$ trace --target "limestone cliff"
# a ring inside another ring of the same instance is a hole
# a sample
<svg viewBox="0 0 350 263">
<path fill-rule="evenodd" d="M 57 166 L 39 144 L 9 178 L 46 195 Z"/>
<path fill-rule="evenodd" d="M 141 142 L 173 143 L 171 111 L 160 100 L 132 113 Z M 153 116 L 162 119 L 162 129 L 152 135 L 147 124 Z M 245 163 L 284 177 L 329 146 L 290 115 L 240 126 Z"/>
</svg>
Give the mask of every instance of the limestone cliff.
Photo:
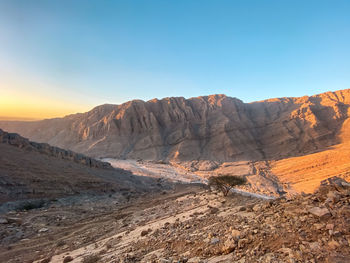
<svg viewBox="0 0 350 263">
<path fill-rule="evenodd" d="M 305 154 L 321 150 L 331 145 L 337 144 L 346 138 L 346 126 L 350 101 L 350 90 L 342 90 L 334 92 L 329 92 L 309 97 L 272 99 L 253 103 L 244 103 L 240 100 L 222 95 L 215 95 L 186 99 L 181 97 L 165 98 L 160 100 L 154 99 L 146 102 L 138 100 L 131 101 L 120 105 L 101 105 L 88 112 L 71 115 L 65 117 L 32 122 L 1 122 L 0 127 L 12 132 L 16 132 L 35 141 L 42 142 L 79 152 L 95 157 L 107 157 L 158 160 L 209 160 L 228 161 L 277 159 Z"/>
</svg>

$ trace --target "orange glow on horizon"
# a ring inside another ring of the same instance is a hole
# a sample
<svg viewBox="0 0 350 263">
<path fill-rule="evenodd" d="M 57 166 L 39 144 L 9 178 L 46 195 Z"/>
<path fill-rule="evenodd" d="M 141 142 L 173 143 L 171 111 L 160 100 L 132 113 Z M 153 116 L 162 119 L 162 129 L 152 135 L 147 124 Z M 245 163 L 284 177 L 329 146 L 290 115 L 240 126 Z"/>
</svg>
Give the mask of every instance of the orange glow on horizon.
<svg viewBox="0 0 350 263">
<path fill-rule="evenodd" d="M 31 95 L 19 94 L 15 94 L 13 92 L 5 94 L 1 94 L 0 99 L 0 120 L 38 120 L 48 118 L 62 117 L 67 115 L 76 113 L 81 112 L 85 112 L 92 108 L 91 106 L 85 105 L 73 104 L 66 101 L 55 100 L 51 98 L 41 97 Z"/>
<path fill-rule="evenodd" d="M 33 75 L 29 75 L 19 72 L 16 73 L 9 71 L 0 78 L 0 120 L 22 120 L 26 121 L 35 120 L 39 120 L 49 118 L 61 117 L 80 112 L 85 112 L 94 107 L 90 103 L 86 102 L 81 94 L 72 92 L 71 90 L 62 89 L 57 85 L 48 81 L 37 78 Z"/>
</svg>

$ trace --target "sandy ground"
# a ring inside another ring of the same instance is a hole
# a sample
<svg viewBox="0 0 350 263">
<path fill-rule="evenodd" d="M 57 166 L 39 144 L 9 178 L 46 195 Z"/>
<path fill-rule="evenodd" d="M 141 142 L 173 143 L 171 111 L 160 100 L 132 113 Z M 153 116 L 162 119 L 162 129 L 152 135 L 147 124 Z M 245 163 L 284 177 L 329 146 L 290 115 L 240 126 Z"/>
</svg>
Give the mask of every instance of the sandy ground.
<svg viewBox="0 0 350 263">
<path fill-rule="evenodd" d="M 175 182 L 198 183 L 205 183 L 206 179 L 192 172 L 190 172 L 180 167 L 176 167 L 169 164 L 166 164 L 148 161 L 126 160 L 114 159 L 108 158 L 107 158 L 101 160 L 111 163 L 112 166 L 116 168 L 120 168 L 131 172 L 136 175 L 143 176 L 158 178 L 165 178 Z"/>
<path fill-rule="evenodd" d="M 173 162 L 169 163 L 158 163 L 153 161 L 123 160 L 106 158 L 101 160 L 111 163 L 113 167 L 127 170 L 136 175 L 157 178 L 164 178 L 173 182 L 194 183 L 202 183 L 206 184 L 209 177 L 224 174 L 229 174 L 241 176 L 246 176 L 248 182 L 247 184 L 236 189 L 235 191 L 245 194 L 254 196 L 258 198 L 270 198 L 277 197 L 285 193 L 284 190 L 294 194 L 293 190 L 286 188 L 284 188 L 276 177 L 269 173 L 269 170 L 264 162 L 228 162 L 220 164 L 215 167 L 211 168 L 202 164 L 203 170 L 195 169 L 188 163 L 177 163 Z M 288 183 L 284 183 L 286 187 L 288 187 Z"/>
</svg>

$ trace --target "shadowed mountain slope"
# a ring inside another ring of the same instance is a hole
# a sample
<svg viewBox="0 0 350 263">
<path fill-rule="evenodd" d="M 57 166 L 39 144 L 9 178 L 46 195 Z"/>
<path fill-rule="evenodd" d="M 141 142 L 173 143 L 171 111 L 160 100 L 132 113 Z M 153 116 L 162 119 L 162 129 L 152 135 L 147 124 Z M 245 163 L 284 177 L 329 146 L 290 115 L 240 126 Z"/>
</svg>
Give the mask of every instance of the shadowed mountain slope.
<svg viewBox="0 0 350 263">
<path fill-rule="evenodd" d="M 0 204 L 5 202 L 23 200 L 30 198 L 54 198 L 72 195 L 85 194 L 97 194 L 114 193 L 119 191 L 123 191 L 129 194 L 140 192 L 149 191 L 156 188 L 160 188 L 152 178 L 133 176 L 130 172 L 119 169 L 114 169 L 107 163 L 102 162 L 83 155 L 57 148 L 49 145 L 32 142 L 16 134 L 10 134 L 0 130 Z"/>
<path fill-rule="evenodd" d="M 146 102 L 138 100 L 128 102 L 121 105 L 101 105 L 88 112 L 71 115 L 65 117 L 32 122 L 0 122 L 0 127 L 13 132 L 17 132 L 24 136 L 36 141 L 49 143 L 53 145 L 89 155 L 95 157 L 107 157 L 158 160 L 210 160 L 227 161 L 277 159 L 306 154 L 324 149 L 329 146 L 340 143 L 343 125 L 349 115 L 348 110 L 350 102 L 350 90 L 341 90 L 334 92 L 329 92 L 309 97 L 272 99 L 253 103 L 244 103 L 240 100 L 222 95 L 215 95 L 186 99 L 181 97 L 167 98 L 160 100 L 154 99 Z"/>
</svg>

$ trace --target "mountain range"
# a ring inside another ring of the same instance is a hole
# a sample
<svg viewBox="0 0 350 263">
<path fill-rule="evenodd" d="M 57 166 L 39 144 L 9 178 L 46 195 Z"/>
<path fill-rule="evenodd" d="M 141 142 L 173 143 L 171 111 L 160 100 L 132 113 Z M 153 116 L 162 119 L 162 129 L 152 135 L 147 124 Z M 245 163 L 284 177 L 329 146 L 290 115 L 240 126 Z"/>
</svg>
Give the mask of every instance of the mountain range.
<svg viewBox="0 0 350 263">
<path fill-rule="evenodd" d="M 147 101 L 135 100 L 119 105 L 104 104 L 84 113 L 73 114 L 62 118 L 49 119 L 38 121 L 0 121 L 0 127 L 10 132 L 15 132 L 34 141 L 48 143 L 55 146 L 75 151 L 94 157 L 107 157 L 129 159 L 162 160 L 186 161 L 191 160 L 238 161 L 247 160 L 275 160 L 293 156 L 303 155 L 323 150 L 330 146 L 341 143 L 347 138 L 350 98 L 350 90 L 341 90 L 334 92 L 328 92 L 317 95 L 294 98 L 279 98 L 250 103 L 245 103 L 238 99 L 222 95 L 213 95 L 186 99 L 182 97 L 174 97 Z"/>
</svg>

